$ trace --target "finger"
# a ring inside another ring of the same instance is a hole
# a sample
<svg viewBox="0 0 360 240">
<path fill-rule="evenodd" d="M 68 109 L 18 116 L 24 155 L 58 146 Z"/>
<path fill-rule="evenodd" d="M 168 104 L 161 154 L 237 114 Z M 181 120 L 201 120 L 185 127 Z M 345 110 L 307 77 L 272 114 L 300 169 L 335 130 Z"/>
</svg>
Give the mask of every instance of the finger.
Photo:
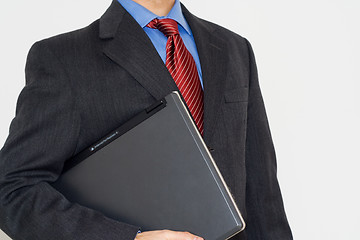
<svg viewBox="0 0 360 240">
<path fill-rule="evenodd" d="M 204 239 L 200 237 L 193 234 L 189 232 L 176 232 L 178 236 L 177 235 L 177 240 L 202 240 Z"/>
</svg>

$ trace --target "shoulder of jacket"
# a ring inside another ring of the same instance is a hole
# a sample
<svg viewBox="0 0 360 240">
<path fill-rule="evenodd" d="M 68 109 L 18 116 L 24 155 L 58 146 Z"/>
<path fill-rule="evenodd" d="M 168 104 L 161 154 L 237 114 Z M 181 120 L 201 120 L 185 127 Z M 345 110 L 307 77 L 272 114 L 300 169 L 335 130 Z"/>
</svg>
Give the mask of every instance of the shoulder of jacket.
<svg viewBox="0 0 360 240">
<path fill-rule="evenodd" d="M 202 25 L 203 24 L 210 31 L 214 34 L 216 34 L 220 37 L 221 37 L 225 38 L 229 40 L 229 38 L 232 40 L 243 42 L 245 43 L 247 41 L 246 38 L 239 34 L 231 30 L 217 24 L 201 18 L 197 17 L 196 17 Z"/>
<path fill-rule="evenodd" d="M 43 39 L 38 41 L 33 44 L 32 48 L 41 48 L 44 50 L 50 50 L 56 52 L 58 51 L 56 50 L 63 50 L 67 47 L 65 46 L 75 45 L 79 45 L 79 46 L 90 39 L 95 36 L 97 39 L 99 30 L 98 24 L 99 26 L 99 20 L 95 21 L 89 25 L 83 28 L 63 33 Z"/>
</svg>

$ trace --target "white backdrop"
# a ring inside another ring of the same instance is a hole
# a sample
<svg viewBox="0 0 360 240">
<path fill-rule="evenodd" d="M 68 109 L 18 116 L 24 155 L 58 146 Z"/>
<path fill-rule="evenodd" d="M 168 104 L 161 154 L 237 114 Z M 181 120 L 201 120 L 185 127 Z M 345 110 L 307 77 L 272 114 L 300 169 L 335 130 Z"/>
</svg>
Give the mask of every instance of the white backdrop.
<svg viewBox="0 0 360 240">
<path fill-rule="evenodd" d="M 188 9 L 198 16 L 222 25 L 248 38 L 253 46 L 257 60 L 261 85 L 278 158 L 278 174 L 288 217 L 296 240 L 360 240 L 359 224 L 360 204 L 359 140 L 360 132 L 360 74 L 358 69 L 360 61 L 360 33 L 359 29 L 360 17 L 360 2 L 356 0 L 310 0 L 296 1 L 276 0 L 272 1 L 260 0 L 222 0 L 220 5 L 216 0 L 182 0 Z M 60 33 L 76 29 L 87 25 L 102 15 L 112 0 L 64 0 L 60 1 L 38 0 L 29 1 L 20 0 L 16 1 L 0 1 L 0 107 L 1 111 L 0 134 L 0 147 L 7 137 L 10 121 L 14 116 L 17 97 L 24 84 L 24 67 L 27 53 L 30 47 L 35 41 Z M 0 240 L 9 240 L 0 230 Z"/>
</svg>

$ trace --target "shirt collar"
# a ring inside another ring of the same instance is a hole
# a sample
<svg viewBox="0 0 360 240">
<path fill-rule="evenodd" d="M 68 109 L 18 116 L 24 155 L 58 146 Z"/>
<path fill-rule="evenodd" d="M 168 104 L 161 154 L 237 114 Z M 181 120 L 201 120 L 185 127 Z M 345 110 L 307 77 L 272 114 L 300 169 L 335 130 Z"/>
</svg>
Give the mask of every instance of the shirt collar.
<svg viewBox="0 0 360 240">
<path fill-rule="evenodd" d="M 158 16 L 139 4 L 131 0 L 118 0 L 118 1 L 129 13 L 138 23 L 142 28 L 146 27 L 146 26 L 149 22 L 155 18 L 161 19 L 165 18 L 169 18 L 174 20 L 178 22 L 186 31 L 190 36 L 192 34 L 189 26 L 182 13 L 180 2 L 179 0 L 175 0 L 175 1 L 174 5 L 167 16 Z"/>
</svg>

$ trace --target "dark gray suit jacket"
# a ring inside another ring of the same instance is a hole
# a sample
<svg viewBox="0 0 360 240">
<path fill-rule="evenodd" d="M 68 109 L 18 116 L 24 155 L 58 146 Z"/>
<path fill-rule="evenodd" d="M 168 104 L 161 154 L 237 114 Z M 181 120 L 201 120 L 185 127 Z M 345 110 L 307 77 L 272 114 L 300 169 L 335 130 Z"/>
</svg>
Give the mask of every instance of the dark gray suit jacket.
<svg viewBox="0 0 360 240">
<path fill-rule="evenodd" d="M 112 220 L 95 211 L 69 202 L 58 192 L 51 187 L 50 183 L 55 181 L 61 172 L 65 161 L 132 117 L 140 111 L 177 88 L 169 73 L 146 34 L 133 18 L 115 0 L 102 18 L 85 28 L 38 42 L 29 51 L 26 68 L 26 85 L 19 96 L 16 115 L 11 124 L 9 136 L 0 154 L 0 226 L 12 239 L 39 240 L 43 239 L 110 240 L 133 240 L 139 227 Z M 285 214 L 276 175 L 276 158 L 259 85 L 254 57 L 250 44 L 242 37 L 221 27 L 197 18 L 183 8 L 183 12 L 193 32 L 201 62 L 204 85 L 204 140 L 209 147 L 214 149 L 213 156 L 229 187 L 247 223 L 246 231 L 232 238 L 239 240 L 286 240 L 293 239 Z"/>
</svg>

